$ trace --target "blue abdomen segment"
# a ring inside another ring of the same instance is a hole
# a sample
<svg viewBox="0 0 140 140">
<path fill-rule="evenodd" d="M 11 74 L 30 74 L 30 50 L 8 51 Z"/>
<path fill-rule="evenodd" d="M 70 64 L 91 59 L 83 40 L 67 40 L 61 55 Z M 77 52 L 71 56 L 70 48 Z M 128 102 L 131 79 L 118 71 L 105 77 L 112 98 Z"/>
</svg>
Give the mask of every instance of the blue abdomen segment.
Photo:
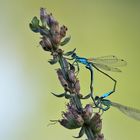
<svg viewBox="0 0 140 140">
<path fill-rule="evenodd" d="M 88 65 L 89 64 L 86 58 L 77 58 L 77 61 L 83 64 Z"/>
<path fill-rule="evenodd" d="M 108 97 L 112 92 L 111 90 L 110 92 L 108 92 L 102 95 L 101 97 L 104 98 Z"/>
</svg>

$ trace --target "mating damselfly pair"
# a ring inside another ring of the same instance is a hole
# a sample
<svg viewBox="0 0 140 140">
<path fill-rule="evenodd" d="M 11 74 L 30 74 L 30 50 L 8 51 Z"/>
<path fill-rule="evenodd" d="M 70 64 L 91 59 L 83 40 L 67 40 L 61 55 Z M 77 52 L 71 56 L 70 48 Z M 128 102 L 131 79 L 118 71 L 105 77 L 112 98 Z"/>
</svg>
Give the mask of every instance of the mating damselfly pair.
<svg viewBox="0 0 140 140">
<path fill-rule="evenodd" d="M 140 122 L 140 110 L 130 107 L 122 105 L 118 103 L 113 102 L 105 98 L 112 94 L 115 90 L 117 81 L 109 75 L 103 71 L 102 70 L 110 71 L 115 72 L 121 72 L 120 68 L 118 67 L 126 66 L 127 64 L 128 63 L 124 60 L 117 57 L 113 55 L 110 55 L 98 57 L 89 58 L 79 57 L 75 52 L 76 49 L 72 50 L 74 51 L 70 51 L 63 55 L 67 56 L 71 56 L 71 58 L 67 58 L 65 59 L 74 60 L 73 65 L 76 65 L 77 67 L 77 72 L 78 74 L 80 70 L 79 65 L 79 63 L 84 64 L 86 68 L 90 70 L 91 74 L 91 80 L 90 87 L 91 93 L 85 97 L 91 97 L 93 100 L 96 108 L 98 108 L 103 111 L 105 111 L 109 109 L 111 105 L 112 106 L 115 107 L 121 111 L 121 112 L 130 117 L 136 120 L 139 120 Z M 94 98 L 93 91 L 93 68 L 94 68 L 108 77 L 112 80 L 114 81 L 114 86 L 112 91 L 106 93 L 99 97 L 100 96 L 95 96 Z"/>
<path fill-rule="evenodd" d="M 84 64 L 86 68 L 90 70 L 91 74 L 91 81 L 90 86 L 91 92 L 90 94 L 92 98 L 94 101 L 95 102 L 93 95 L 93 68 L 94 68 L 108 77 L 112 80 L 113 80 L 114 84 L 114 85 L 113 89 L 109 92 L 104 94 L 103 97 L 106 97 L 110 95 L 114 92 L 115 92 L 116 85 L 117 81 L 112 77 L 103 71 L 101 69 L 109 71 L 117 72 L 121 72 L 121 70 L 117 67 L 126 66 L 127 64 L 127 62 L 122 59 L 120 59 L 113 55 L 104 56 L 95 58 L 93 57 L 94 58 L 89 58 L 79 57 L 75 52 L 76 49 L 72 50 L 74 51 L 70 51 L 63 55 L 70 56 L 71 56 L 71 58 L 67 58 L 65 59 L 74 60 L 73 65 L 76 65 L 77 66 L 77 70 L 78 74 L 80 70 L 79 66 L 79 63 Z"/>
</svg>

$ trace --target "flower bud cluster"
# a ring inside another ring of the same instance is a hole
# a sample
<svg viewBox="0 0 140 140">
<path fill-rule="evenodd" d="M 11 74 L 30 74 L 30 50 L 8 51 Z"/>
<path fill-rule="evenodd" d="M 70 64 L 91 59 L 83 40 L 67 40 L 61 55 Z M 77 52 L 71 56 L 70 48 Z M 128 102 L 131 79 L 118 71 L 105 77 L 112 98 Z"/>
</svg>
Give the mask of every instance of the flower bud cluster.
<svg viewBox="0 0 140 140">
<path fill-rule="evenodd" d="M 77 110 L 74 105 L 70 104 L 67 104 L 67 112 L 63 112 L 62 116 L 63 118 L 63 119 L 59 121 L 61 125 L 68 129 L 74 129 L 82 127 L 84 123 L 84 121 L 81 115 L 79 114 L 78 114 Z"/>
<path fill-rule="evenodd" d="M 67 38 L 64 38 L 67 40 L 62 41 L 62 40 L 66 35 L 66 31 L 68 30 L 66 26 L 64 26 L 64 25 L 60 27 L 58 21 L 54 18 L 52 14 L 47 12 L 45 8 L 40 8 L 40 21 L 39 20 L 37 17 L 34 17 L 31 22 L 30 25 L 31 30 L 35 32 L 36 33 L 40 33 L 42 37 L 41 38 L 40 44 L 42 47 L 44 51 L 48 51 L 52 52 L 57 51 L 57 50 L 59 47 L 59 45 L 66 45 L 64 44 L 68 43 Z M 42 21 L 41 22 L 41 26 L 39 22 Z"/>
<path fill-rule="evenodd" d="M 67 103 L 67 111 L 62 113 L 62 115 L 63 119 L 59 120 L 59 123 L 64 127 L 68 129 L 72 129 L 81 128 L 83 129 L 85 126 L 85 130 L 87 126 L 89 127 L 94 134 L 95 138 L 95 140 L 103 140 L 104 138 L 103 134 L 101 133 L 102 125 L 102 121 L 99 114 L 98 113 L 94 114 L 93 113 L 93 109 L 91 105 L 89 104 L 87 104 L 83 110 L 83 112 L 81 113 L 79 113 L 75 106 L 69 103 L 68 105 Z M 85 133 L 84 131 L 83 134 Z"/>
<path fill-rule="evenodd" d="M 70 93 L 71 94 L 76 94 L 80 96 L 82 96 L 80 93 L 80 85 L 79 81 L 76 77 L 75 75 L 75 71 L 73 69 L 69 69 L 67 75 L 63 74 L 63 70 L 61 69 L 57 69 L 57 72 L 58 78 L 65 91 Z"/>
<path fill-rule="evenodd" d="M 101 133 L 102 125 L 102 121 L 100 117 L 101 117 L 98 113 L 94 113 L 96 114 L 91 118 L 90 124 L 90 128 L 91 126 L 92 130 L 95 134 L 96 139 L 94 140 L 103 140 L 104 139 L 104 135 Z"/>
</svg>

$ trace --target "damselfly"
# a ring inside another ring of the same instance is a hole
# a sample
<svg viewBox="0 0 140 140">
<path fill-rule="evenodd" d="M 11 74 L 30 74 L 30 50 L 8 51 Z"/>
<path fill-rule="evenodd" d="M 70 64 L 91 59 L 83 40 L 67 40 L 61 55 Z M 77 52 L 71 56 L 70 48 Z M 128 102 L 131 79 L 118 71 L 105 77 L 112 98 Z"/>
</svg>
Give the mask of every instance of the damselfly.
<svg viewBox="0 0 140 140">
<path fill-rule="evenodd" d="M 121 112 L 129 117 L 130 117 L 136 120 L 140 121 L 140 110 L 138 109 L 137 109 L 130 107 L 117 103 L 111 101 L 107 99 L 103 99 L 107 96 L 103 96 L 106 95 L 107 93 L 105 94 L 104 95 L 100 97 L 96 96 L 95 98 L 96 106 L 94 107 L 101 109 L 103 111 L 104 111 L 108 110 L 111 106 L 116 108 L 121 111 Z"/>
<path fill-rule="evenodd" d="M 94 67 L 94 68 L 108 77 L 112 80 L 114 81 L 114 86 L 112 91 L 107 94 L 108 96 L 114 92 L 115 92 L 116 85 L 117 81 L 109 75 L 103 71 L 101 69 L 109 71 L 117 72 L 121 72 L 121 70 L 117 67 L 126 66 L 127 62 L 122 59 L 120 59 L 113 55 L 104 56 L 95 58 L 89 58 L 79 57 L 75 52 L 76 49 L 72 50 L 74 51 L 67 52 L 67 53 L 63 55 L 70 56 L 73 58 L 68 58 L 66 59 L 73 60 L 74 60 L 73 64 L 77 64 L 76 65 L 79 73 L 80 68 L 79 67 L 79 63 L 81 63 L 85 65 L 87 69 L 89 69 L 91 73 L 91 83 L 90 85 L 91 91 L 93 91 L 93 85 L 92 87 L 93 81 L 93 71 L 92 67 Z M 91 92 L 92 100 L 93 98 L 94 100 L 93 95 Z"/>
<path fill-rule="evenodd" d="M 97 68 L 102 69 L 107 71 L 120 72 L 122 71 L 117 67 L 126 66 L 127 62 L 122 59 L 120 59 L 113 55 L 110 55 L 98 57 L 89 58 L 79 57 L 75 52 L 76 49 L 72 50 L 74 51 L 67 52 L 66 54 L 63 54 L 68 56 L 71 55 L 72 59 L 69 60 L 74 60 L 74 63 L 78 63 L 76 64 L 79 66 L 78 62 L 79 63 L 80 63 L 84 64 L 86 67 L 90 67 L 92 66 L 98 70 L 99 69 Z"/>
</svg>

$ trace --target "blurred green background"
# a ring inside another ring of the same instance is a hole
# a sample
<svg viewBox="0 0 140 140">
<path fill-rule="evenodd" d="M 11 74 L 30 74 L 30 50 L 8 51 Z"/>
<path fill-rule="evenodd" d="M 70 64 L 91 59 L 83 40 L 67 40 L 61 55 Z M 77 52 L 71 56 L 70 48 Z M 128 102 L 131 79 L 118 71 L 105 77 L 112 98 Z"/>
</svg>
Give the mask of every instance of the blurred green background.
<svg viewBox="0 0 140 140">
<path fill-rule="evenodd" d="M 61 93 L 63 90 L 58 81 L 55 70 L 59 65 L 51 66 L 46 62 L 50 59 L 50 55 L 37 46 L 41 36 L 30 31 L 28 25 L 33 16 L 39 16 L 39 11 L 40 7 L 46 7 L 60 23 L 65 25 L 69 28 L 68 35 L 72 36 L 71 42 L 67 46 L 65 50 L 71 50 L 76 47 L 78 55 L 87 57 L 108 55 L 112 54 L 124 59 L 128 62 L 127 67 L 122 68 L 123 73 L 115 73 L 107 72 L 111 75 L 118 81 L 116 93 L 109 97 L 112 101 L 135 107 L 140 108 L 140 85 L 140 66 L 139 62 L 140 58 L 140 0 L 29 0 L 0 0 L 0 83 L 0 140 L 50 140 L 61 139 L 73 140 L 72 136 L 77 135 L 79 130 L 68 130 L 57 124 L 53 126 L 46 126 L 49 124 L 49 120 L 61 118 L 61 111 L 65 110 L 65 105 L 67 101 L 64 99 L 57 99 L 50 94 L 50 92 L 54 92 Z M 106 140 L 136 140 L 140 139 L 140 123 L 125 116 L 116 109 L 112 108 L 103 114 L 103 130 Z M 96 94 L 101 95 L 111 89 L 113 85 L 112 81 L 111 81 L 101 74 L 95 71 L 94 89 Z M 81 83 L 81 93 L 85 95 L 89 92 L 89 73 L 81 64 L 81 72 L 79 76 Z M 92 100 L 87 100 L 83 104 L 90 102 Z"/>
</svg>

